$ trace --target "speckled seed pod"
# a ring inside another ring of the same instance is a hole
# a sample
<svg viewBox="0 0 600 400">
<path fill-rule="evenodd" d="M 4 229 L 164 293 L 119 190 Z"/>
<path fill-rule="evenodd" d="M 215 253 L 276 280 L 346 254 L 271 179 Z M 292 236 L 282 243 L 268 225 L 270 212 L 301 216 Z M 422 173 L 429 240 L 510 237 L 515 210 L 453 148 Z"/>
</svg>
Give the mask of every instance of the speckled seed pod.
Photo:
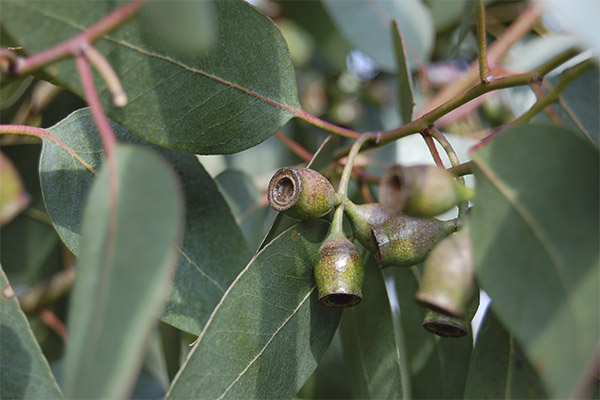
<svg viewBox="0 0 600 400">
<path fill-rule="evenodd" d="M 322 175 L 317 171 L 305 168 L 296 168 L 286 167 L 277 171 L 271 179 L 268 188 L 268 200 L 271 207 L 277 211 L 283 212 L 287 215 L 291 217 L 303 220 L 317 219 L 325 215 L 330 212 L 336 203 L 336 194 L 330 182 Z"/>
<path fill-rule="evenodd" d="M 426 309 L 425 316 L 423 323 L 423 327 L 429 332 L 445 338 L 457 338 L 466 336 L 469 331 L 469 323 L 465 319 L 453 317 L 443 314 L 431 309 Z"/>
<path fill-rule="evenodd" d="M 433 218 L 416 218 L 401 214 L 387 220 L 382 224 L 372 229 L 372 234 L 375 245 L 375 255 L 380 268 L 393 266 L 400 267 L 408 267 L 423 262 L 435 244 L 456 230 L 457 225 L 455 220 L 443 221 Z"/>
<path fill-rule="evenodd" d="M 364 272 L 361 256 L 354 244 L 341 234 L 331 234 L 323 243 L 320 248 L 314 270 L 318 291 L 319 300 L 323 305 L 331 307 L 350 307 L 356 305 L 362 301 L 362 288 Z"/>
<path fill-rule="evenodd" d="M 427 218 L 435 216 L 447 211 L 461 201 L 469 199 L 472 195 L 472 190 L 467 188 L 456 180 L 449 172 L 442 168 L 431 165 L 421 165 L 409 167 L 403 167 L 395 164 L 386 171 L 380 182 L 380 200 L 385 211 L 391 215 L 397 215 L 401 212 L 411 216 Z"/>
<path fill-rule="evenodd" d="M 471 241 L 466 227 L 460 231 L 442 240 L 432 251 L 425 262 L 421 286 L 415 297 L 418 303 L 424 306 L 454 317 L 464 318 L 469 302 L 475 294 L 476 288 L 473 267 Z"/>
<path fill-rule="evenodd" d="M 470 301 L 464 318 L 459 318 L 438 312 L 438 311 L 432 309 L 426 308 L 423 326 L 429 332 L 445 338 L 455 338 L 462 337 L 468 334 L 469 330 L 470 324 L 479 306 L 479 296 L 475 295 Z"/>
<path fill-rule="evenodd" d="M 365 248 L 374 253 L 376 248 L 371 231 L 373 227 L 380 225 L 387 220 L 389 216 L 378 203 L 374 203 L 359 205 L 351 203 L 346 205 L 344 210 L 350 221 L 354 236 Z"/>
</svg>

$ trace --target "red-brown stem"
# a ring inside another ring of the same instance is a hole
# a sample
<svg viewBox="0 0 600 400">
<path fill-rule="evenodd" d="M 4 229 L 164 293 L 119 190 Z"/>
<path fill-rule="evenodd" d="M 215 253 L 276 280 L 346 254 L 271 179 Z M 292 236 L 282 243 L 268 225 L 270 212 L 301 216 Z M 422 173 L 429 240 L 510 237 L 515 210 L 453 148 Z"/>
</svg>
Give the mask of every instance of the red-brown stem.
<svg viewBox="0 0 600 400">
<path fill-rule="evenodd" d="M 49 327 L 53 330 L 66 342 L 67 340 L 67 329 L 63 321 L 60 320 L 52 311 L 47 308 L 41 308 L 39 311 L 39 315 L 42 321 Z"/>
<path fill-rule="evenodd" d="M 314 156 L 312 153 L 296 142 L 283 134 L 281 131 L 276 131 L 275 135 L 283 144 L 295 154 L 306 162 L 310 162 Z"/>
<path fill-rule="evenodd" d="M 427 133 L 422 133 L 422 136 L 426 144 L 429 149 L 432 156 L 436 165 L 439 167 L 444 168 L 444 166 L 434 141 L 432 137 Z"/>
<path fill-rule="evenodd" d="M 141 0 L 135 0 L 117 9 L 78 35 L 51 48 L 20 60 L 15 66 L 11 72 L 17 75 L 24 75 L 57 60 L 73 55 L 74 56 L 79 54 L 83 43 L 93 43 L 103 35 L 113 30 L 135 15 L 140 9 L 144 2 Z"/>
<path fill-rule="evenodd" d="M 319 118 L 303 110 L 299 109 L 293 109 L 292 111 L 301 119 L 313 125 L 335 134 L 353 139 L 359 138 L 362 134 L 358 132 L 330 123 Z"/>
<path fill-rule="evenodd" d="M 0 125 L 0 134 L 10 134 L 30 136 L 36 137 L 42 139 L 47 139 L 52 140 L 74 157 L 91 172 L 95 175 L 98 175 L 94 168 L 79 156 L 75 151 L 44 129 L 25 125 Z"/>
</svg>

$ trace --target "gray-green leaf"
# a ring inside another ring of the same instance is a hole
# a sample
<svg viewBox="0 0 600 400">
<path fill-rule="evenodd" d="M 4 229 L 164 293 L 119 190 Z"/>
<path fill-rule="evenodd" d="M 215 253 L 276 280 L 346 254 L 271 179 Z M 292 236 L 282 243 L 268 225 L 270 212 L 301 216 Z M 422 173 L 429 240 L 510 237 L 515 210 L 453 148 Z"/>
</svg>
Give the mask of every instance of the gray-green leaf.
<svg viewBox="0 0 600 400">
<path fill-rule="evenodd" d="M 0 397 L 4 399 L 36 399 L 40 398 L 55 399 L 63 398 L 62 394 L 38 343 L 35 338 L 26 317 L 21 310 L 12 288 L 9 283 L 4 272 L 0 266 L 0 353 L 1 357 L 0 368 Z"/>
<path fill-rule="evenodd" d="M 66 353 L 64 377 L 64 389 L 68 398 L 94 397 L 103 398 L 122 398 L 129 392 L 139 371 L 146 343 L 152 328 L 155 324 L 164 303 L 177 257 L 173 245 L 181 236 L 183 217 L 181 190 L 175 173 L 155 152 L 130 145 L 117 145 L 116 150 L 118 192 L 115 208 L 111 207 L 108 169 L 104 167 L 92 185 L 84 211 L 81 240 L 77 262 L 77 276 L 71 297 L 68 324 L 69 340 Z"/>
<path fill-rule="evenodd" d="M 594 145 L 564 128 L 556 126 L 531 124 L 512 128 L 504 132 L 492 142 L 472 154 L 477 182 L 477 194 L 472 215 L 472 236 L 476 271 L 479 283 L 493 299 L 494 309 L 503 325 L 512 332 L 523 348 L 529 360 L 543 380 L 551 397 L 570 397 L 598 343 L 600 324 L 600 271 L 598 247 L 599 239 L 599 154 Z"/>
<path fill-rule="evenodd" d="M 397 347 L 391 310 L 383 277 L 372 255 L 367 258 L 363 292 L 363 300 L 360 304 L 345 311 L 341 324 L 342 339 L 344 346 L 344 355 L 354 396 L 363 399 L 382 399 L 403 398 L 402 379 L 400 365 L 400 351 Z"/>
<path fill-rule="evenodd" d="M 129 104 L 121 109 L 113 106 L 106 85 L 100 80 L 96 81 L 102 102 L 109 117 L 150 142 L 198 154 L 233 153 L 253 146 L 267 139 L 299 111 L 294 72 L 285 41 L 276 26 L 256 9 L 242 1 L 216 1 L 214 10 L 219 35 L 208 50 L 200 52 L 183 52 L 174 45 L 172 36 L 156 34 L 155 18 L 146 18 L 143 9 L 141 15 L 98 41 L 95 45 L 100 52 L 105 55 L 116 71 L 129 98 Z M 114 1 L 31 1 L 5 2 L 2 7 L 2 27 L 29 55 L 44 50 L 83 31 L 115 8 Z M 47 71 L 58 83 L 82 95 L 79 79 L 72 59 L 53 64 Z M 30 29 L 33 25 L 45 29 Z"/>
<path fill-rule="evenodd" d="M 302 223 L 287 230 L 263 248 L 253 259 L 232 284 L 213 313 L 166 396 L 173 399 L 184 398 L 291 398 L 302 386 L 315 369 L 319 360 L 329 345 L 337 326 L 341 314 L 339 310 L 327 308 L 319 304 L 313 276 L 313 265 L 320 245 L 328 229 L 328 223 L 319 220 Z"/>
</svg>

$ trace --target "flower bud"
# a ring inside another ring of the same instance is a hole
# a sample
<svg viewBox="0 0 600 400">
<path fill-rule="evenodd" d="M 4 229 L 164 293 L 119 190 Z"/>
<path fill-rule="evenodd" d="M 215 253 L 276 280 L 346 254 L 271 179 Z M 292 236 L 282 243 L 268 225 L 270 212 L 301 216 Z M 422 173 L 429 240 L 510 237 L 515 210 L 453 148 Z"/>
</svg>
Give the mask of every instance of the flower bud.
<svg viewBox="0 0 600 400">
<path fill-rule="evenodd" d="M 277 211 L 283 212 L 288 216 L 302 220 L 317 219 L 329 213 L 337 202 L 337 198 L 334 189 L 328 180 L 317 171 L 305 168 L 295 168 L 288 167 L 280 169 L 276 172 L 269 183 L 267 195 L 270 206 Z"/>
<path fill-rule="evenodd" d="M 442 240 L 432 251 L 425 263 L 420 288 L 415 297 L 419 304 L 445 314 L 463 319 L 470 301 L 475 294 L 476 288 L 473 266 L 471 242 L 467 226 L 460 231 Z"/>
<path fill-rule="evenodd" d="M 472 197 L 472 190 L 460 183 L 445 169 L 431 165 L 423 165 L 408 167 L 403 167 L 399 165 L 394 165 L 387 170 L 380 182 L 380 200 L 385 211 L 390 215 L 397 215 L 401 212 L 411 216 L 427 218 L 438 215 L 450 209 L 458 203 Z"/>
<path fill-rule="evenodd" d="M 354 236 L 365 248 L 372 252 L 375 252 L 375 246 L 374 239 L 371 233 L 372 228 L 381 224 L 389 218 L 388 214 L 384 211 L 380 204 L 376 203 L 372 203 L 359 205 L 349 202 L 345 207 L 344 211 L 349 218 Z"/>
<path fill-rule="evenodd" d="M 380 269 L 391 266 L 406 267 L 422 263 L 436 243 L 453 232 L 457 229 L 456 220 L 444 221 L 433 218 L 416 218 L 401 214 L 397 216 L 389 218 L 382 224 L 372 228 L 372 235 L 375 246 L 375 254 Z"/>
<path fill-rule="evenodd" d="M 320 247 L 314 271 L 318 290 L 319 301 L 324 305 L 331 307 L 350 307 L 356 305 L 362 301 L 362 288 L 364 273 L 362 261 L 360 254 L 352 242 L 346 238 L 343 234 L 330 234 Z"/>
</svg>

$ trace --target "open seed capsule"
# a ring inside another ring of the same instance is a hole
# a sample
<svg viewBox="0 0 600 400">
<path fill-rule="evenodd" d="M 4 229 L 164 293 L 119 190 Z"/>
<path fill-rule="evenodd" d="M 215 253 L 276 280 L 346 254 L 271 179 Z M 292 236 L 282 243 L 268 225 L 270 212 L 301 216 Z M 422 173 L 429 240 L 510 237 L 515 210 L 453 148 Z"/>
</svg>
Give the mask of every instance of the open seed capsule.
<svg viewBox="0 0 600 400">
<path fill-rule="evenodd" d="M 364 273 L 362 261 L 360 254 L 352 242 L 346 238 L 343 234 L 332 234 L 326 238 L 320 248 L 314 270 L 315 278 L 317 284 L 319 300 L 323 305 L 331 307 L 350 307 L 356 305 L 362 301 L 362 288 Z"/>
<path fill-rule="evenodd" d="M 372 228 L 372 235 L 375 246 L 375 255 L 380 268 L 392 266 L 403 267 L 409 267 L 423 262 L 436 243 L 450 234 L 457 230 L 456 220 L 444 221 L 433 218 L 416 218 L 401 214 L 390 218 L 380 225 Z"/>
<path fill-rule="evenodd" d="M 295 168 L 288 167 L 280 169 L 276 172 L 269 183 L 267 195 L 270 206 L 277 211 L 283 212 L 287 215 L 291 217 L 303 220 L 317 219 L 325 215 L 330 212 L 336 203 L 336 194 L 330 182 L 322 175 L 317 171 L 305 168 Z"/>
</svg>

